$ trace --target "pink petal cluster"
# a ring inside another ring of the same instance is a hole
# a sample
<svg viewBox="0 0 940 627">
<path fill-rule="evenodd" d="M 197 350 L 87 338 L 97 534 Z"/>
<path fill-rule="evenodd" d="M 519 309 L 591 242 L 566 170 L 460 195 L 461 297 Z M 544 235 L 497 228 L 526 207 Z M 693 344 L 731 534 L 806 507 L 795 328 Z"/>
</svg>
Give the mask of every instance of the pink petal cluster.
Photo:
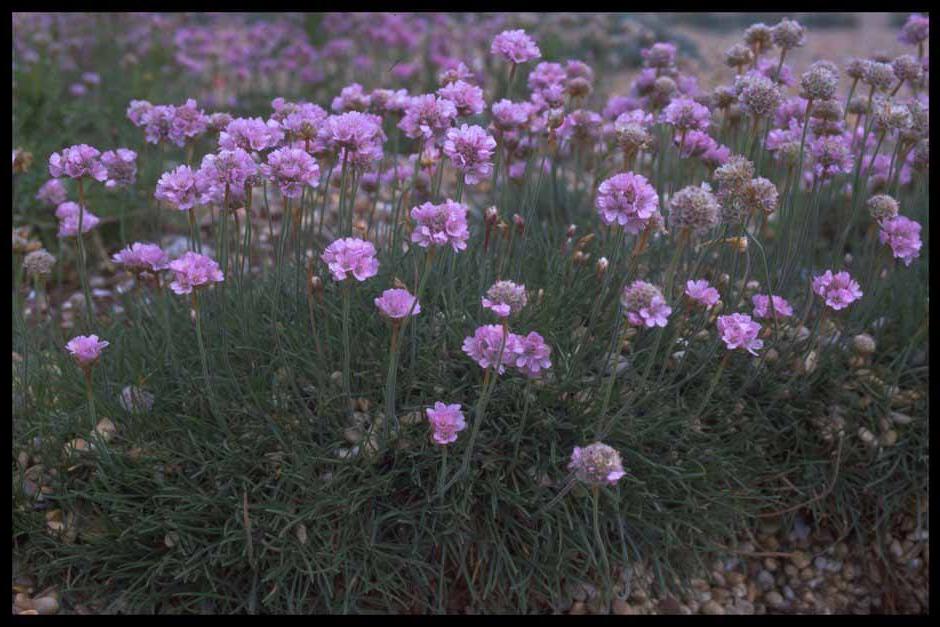
<svg viewBox="0 0 940 627">
<path fill-rule="evenodd" d="M 717 320 L 717 326 L 719 334 L 729 350 L 743 349 L 756 356 L 756 350 L 763 347 L 763 341 L 757 338 L 761 328 L 759 323 L 753 321 L 750 316 L 746 314 L 735 313 L 729 315 L 719 316 Z"/>
<path fill-rule="evenodd" d="M 65 176 L 77 179 L 85 177 L 89 177 L 103 183 L 108 177 L 107 170 L 100 159 L 100 151 L 93 147 L 85 144 L 79 144 L 64 149 L 58 153 L 53 153 L 49 158 L 49 174 L 54 178 Z"/>
<path fill-rule="evenodd" d="M 438 89 L 437 93 L 439 96 L 451 101 L 455 105 L 458 116 L 470 116 L 479 115 L 485 107 L 484 95 L 482 88 L 462 80 L 449 83 Z"/>
<path fill-rule="evenodd" d="M 393 320 L 398 320 L 409 316 L 418 315 L 421 311 L 421 307 L 416 298 L 406 289 L 388 289 L 383 292 L 381 296 L 374 299 L 374 303 L 383 315 Z"/>
<path fill-rule="evenodd" d="M 357 167 L 363 167 L 382 158 L 383 154 L 383 145 L 386 137 L 382 129 L 382 119 L 376 115 L 352 111 L 343 114 L 330 116 L 324 120 L 318 133 L 318 140 L 324 144 L 328 150 L 335 152 L 340 161 L 344 160 Z"/>
<path fill-rule="evenodd" d="M 509 62 L 516 64 L 524 63 L 541 57 L 541 53 L 535 41 L 523 30 L 506 30 L 495 36 L 491 44 L 490 52 L 495 55 L 499 55 Z"/>
<path fill-rule="evenodd" d="M 518 313 L 524 308 L 527 302 L 526 290 L 524 285 L 518 285 L 510 281 L 499 281 L 489 288 L 482 300 L 483 307 L 492 310 L 499 318 L 505 318 Z"/>
<path fill-rule="evenodd" d="M 574 472 L 577 479 L 589 485 L 596 486 L 607 484 L 613 485 L 626 474 L 623 468 L 621 457 L 618 451 L 607 445 L 600 442 L 596 442 L 583 448 L 574 447 L 568 469 Z"/>
<path fill-rule="evenodd" d="M 52 206 L 56 206 L 67 201 L 67 191 L 62 181 L 57 178 L 50 179 L 40 187 L 35 197 L 39 201 Z"/>
<path fill-rule="evenodd" d="M 84 210 L 84 214 L 80 216 L 81 208 L 78 203 L 67 201 L 58 206 L 55 214 L 59 221 L 58 237 L 62 238 L 67 237 L 73 237 L 78 235 L 79 223 L 81 218 L 81 225 L 82 233 L 86 233 L 93 229 L 100 222 L 99 218 L 87 209 Z"/>
<path fill-rule="evenodd" d="M 344 281 L 350 274 L 358 281 L 363 281 L 377 274 L 379 265 L 376 255 L 376 250 L 372 242 L 356 238 L 342 238 L 336 240 L 329 245 L 322 254 L 321 258 L 328 266 L 334 281 Z"/>
<path fill-rule="evenodd" d="M 231 150 L 241 149 L 247 152 L 253 152 L 265 150 L 276 147 L 284 139 L 284 133 L 279 124 L 274 120 L 266 121 L 259 117 L 254 118 L 239 118 L 233 119 L 219 136 L 219 149 L 233 151 Z"/>
<path fill-rule="evenodd" d="M 135 183 L 137 170 L 137 152 L 124 148 L 120 148 L 116 150 L 107 151 L 101 155 L 101 161 L 105 167 L 107 172 L 107 179 L 104 186 L 109 189 L 130 186 Z"/>
<path fill-rule="evenodd" d="M 508 364 L 518 369 L 526 376 L 532 378 L 538 377 L 542 371 L 551 367 L 550 355 L 551 349 L 545 342 L 543 337 L 538 333 L 534 331 L 525 336 L 516 336 L 517 340 L 513 344 L 513 350 L 509 358 Z"/>
<path fill-rule="evenodd" d="M 491 111 L 494 125 L 501 130 L 510 130 L 521 127 L 528 122 L 532 109 L 531 103 L 525 102 L 513 102 L 507 99 L 503 99 L 496 102 L 491 105 Z"/>
<path fill-rule="evenodd" d="M 407 137 L 426 141 L 441 136 L 450 127 L 457 115 L 457 110 L 455 105 L 451 100 L 430 94 L 426 94 L 412 97 L 398 126 L 404 132 Z"/>
<path fill-rule="evenodd" d="M 501 325 L 484 325 L 477 328 L 473 336 L 466 337 L 462 346 L 462 351 L 478 363 L 480 367 L 485 369 L 495 366 L 499 362 L 498 373 L 503 375 L 507 364 L 512 365 L 511 355 L 520 351 L 518 347 L 519 337 L 514 334 L 504 330 Z M 505 340 L 501 360 L 500 358 L 500 348 Z"/>
<path fill-rule="evenodd" d="M 793 315 L 793 309 L 787 300 L 781 297 L 772 295 L 773 315 L 771 311 L 771 297 L 763 294 L 755 294 L 752 298 L 752 304 L 754 305 L 753 316 L 758 319 L 762 319 L 775 317 L 778 319 L 785 317 L 789 317 Z"/>
<path fill-rule="evenodd" d="M 708 308 L 714 306 L 718 301 L 720 297 L 718 290 L 710 285 L 707 280 L 702 279 L 697 281 L 689 280 L 687 281 L 685 293 L 690 299 Z"/>
<path fill-rule="evenodd" d="M 461 410 L 461 404 L 447 404 L 437 401 L 432 408 L 427 408 L 426 413 L 433 429 L 433 440 L 440 445 L 445 445 L 456 441 L 458 432 L 466 428 L 465 418 Z"/>
<path fill-rule="evenodd" d="M 136 242 L 111 256 L 114 263 L 124 266 L 126 270 L 138 273 L 147 271 L 154 272 L 166 269 L 169 264 L 169 257 L 157 244 Z"/>
<path fill-rule="evenodd" d="M 437 205 L 427 202 L 412 209 L 410 214 L 411 218 L 416 224 L 411 236 L 411 241 L 422 247 L 451 245 L 454 251 L 458 251 L 466 249 L 469 236 L 467 221 L 467 206 L 449 199 L 442 203 Z"/>
<path fill-rule="evenodd" d="M 710 121 L 710 113 L 707 107 L 687 97 L 682 96 L 672 99 L 664 109 L 661 118 L 661 122 L 673 126 L 678 133 L 689 131 L 703 131 L 708 128 Z"/>
<path fill-rule="evenodd" d="M 77 336 L 69 341 L 66 346 L 67 351 L 73 356 L 81 367 L 87 368 L 93 365 L 99 358 L 103 349 L 110 345 L 108 341 L 99 340 L 98 335 L 90 335 L 88 336 Z"/>
<path fill-rule="evenodd" d="M 353 83 L 342 88 L 340 94 L 332 100 L 331 107 L 334 112 L 339 113 L 350 111 L 364 111 L 368 109 L 371 103 L 370 95 L 365 93 L 361 84 L 357 83 Z"/>
<path fill-rule="evenodd" d="M 302 149 L 294 148 L 280 148 L 269 153 L 266 164 L 261 165 L 261 173 L 277 185 L 284 196 L 291 198 L 299 198 L 305 186 L 316 187 L 319 181 L 320 169 L 315 159 Z"/>
<path fill-rule="evenodd" d="M 841 310 L 856 300 L 860 299 L 863 294 L 858 283 L 852 279 L 848 272 L 844 271 L 833 274 L 831 270 L 827 270 L 824 274 L 813 278 L 812 285 L 813 292 L 825 300 L 825 304 L 835 310 Z"/>
<path fill-rule="evenodd" d="M 459 128 L 450 128 L 447 132 L 443 147 L 443 152 L 452 162 L 457 170 L 463 174 L 465 183 L 471 185 L 475 185 L 492 173 L 492 159 L 496 144 L 496 140 L 478 125 L 469 126 L 464 124 Z"/>
<path fill-rule="evenodd" d="M 159 200 L 165 202 L 175 209 L 182 211 L 191 209 L 197 203 L 197 188 L 195 175 L 190 167 L 185 165 L 180 165 L 176 169 L 163 173 L 158 181 L 154 197 Z"/>
<path fill-rule="evenodd" d="M 644 176 L 630 172 L 616 175 L 602 182 L 598 188 L 595 204 L 604 225 L 618 224 L 631 234 L 638 234 L 646 227 L 650 219 L 658 211 L 659 199 L 657 192 Z"/>
<path fill-rule="evenodd" d="M 902 260 L 905 266 L 909 266 L 914 259 L 918 257 L 922 244 L 920 235 L 921 229 L 921 224 L 899 215 L 882 222 L 879 237 L 882 244 L 888 244 L 891 248 L 894 257 Z"/>
<path fill-rule="evenodd" d="M 221 150 L 217 153 L 205 155 L 199 169 L 194 175 L 200 203 L 205 204 L 220 203 L 224 202 L 226 188 L 230 199 L 244 194 L 245 184 L 252 181 L 257 176 L 259 169 L 258 165 L 246 151 L 239 147 L 232 150 Z"/>
<path fill-rule="evenodd" d="M 193 289 L 202 287 L 212 283 L 222 282 L 225 277 L 217 262 L 207 256 L 189 251 L 169 264 L 169 268 L 174 274 L 174 281 L 170 283 L 170 288 L 177 294 L 187 294 L 192 293 Z"/>
<path fill-rule="evenodd" d="M 629 323 L 634 326 L 645 327 L 665 327 L 672 310 L 666 303 L 661 291 L 656 286 L 641 280 L 637 280 L 623 289 L 620 301 Z"/>
</svg>

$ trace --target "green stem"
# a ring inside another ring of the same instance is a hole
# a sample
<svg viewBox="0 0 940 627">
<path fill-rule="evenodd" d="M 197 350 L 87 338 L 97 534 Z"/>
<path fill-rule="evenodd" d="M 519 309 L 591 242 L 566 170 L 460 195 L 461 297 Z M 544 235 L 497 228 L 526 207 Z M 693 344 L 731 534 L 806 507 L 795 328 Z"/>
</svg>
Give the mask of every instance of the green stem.
<svg viewBox="0 0 940 627">
<path fill-rule="evenodd" d="M 92 431 L 96 429 L 98 423 L 96 415 L 96 409 L 92 385 L 92 372 L 91 367 L 86 367 L 84 370 L 86 388 L 86 392 L 89 414 L 91 419 Z"/>
<path fill-rule="evenodd" d="M 86 258 L 86 254 L 83 236 L 83 221 L 85 204 L 84 187 L 84 178 L 78 178 L 79 204 L 79 217 L 77 238 L 79 253 L 79 269 L 80 279 L 86 306 L 86 312 L 89 328 L 93 329 L 95 318 L 92 297 L 90 291 L 87 277 Z"/>
</svg>

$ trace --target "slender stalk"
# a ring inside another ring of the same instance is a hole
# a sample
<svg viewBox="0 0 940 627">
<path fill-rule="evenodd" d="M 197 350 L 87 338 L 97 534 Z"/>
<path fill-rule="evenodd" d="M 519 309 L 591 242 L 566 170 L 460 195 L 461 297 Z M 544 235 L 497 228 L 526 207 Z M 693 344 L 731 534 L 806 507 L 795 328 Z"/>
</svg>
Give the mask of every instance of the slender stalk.
<svg viewBox="0 0 940 627">
<path fill-rule="evenodd" d="M 90 367 L 83 368 L 89 414 L 91 421 L 92 430 L 94 431 L 98 423 L 96 415 L 96 410 L 92 384 L 92 368 Z"/>
<path fill-rule="evenodd" d="M 84 178 L 78 178 L 79 204 L 79 212 L 78 231 L 76 236 L 79 250 L 79 274 L 85 302 L 87 319 L 89 328 L 94 328 L 95 318 L 92 298 L 87 277 L 86 258 L 86 254 L 83 235 L 83 221 L 85 204 L 84 185 Z"/>
<path fill-rule="evenodd" d="M 348 281 L 344 281 L 342 289 L 342 323 L 343 345 L 343 374 L 342 378 L 344 398 L 346 399 L 347 411 L 351 411 L 351 405 L 352 401 L 350 379 L 350 338 L 349 334 L 350 330 L 350 300 L 351 296 Z"/>
<path fill-rule="evenodd" d="M 394 421 L 397 429 L 397 418 L 395 408 L 396 378 L 396 372 L 398 352 L 399 321 L 393 319 L 390 344 L 389 357 L 389 362 L 386 380 L 385 399 L 385 419 L 383 422 L 383 440 L 387 442 L 388 436 L 388 426 L 390 421 Z"/>
<path fill-rule="evenodd" d="M 602 576 L 604 583 L 604 589 L 602 593 L 602 601 L 606 604 L 610 597 L 611 587 L 610 578 L 611 572 L 606 549 L 600 530 L 598 511 L 599 507 L 599 486 L 592 486 L 593 506 L 593 527 L 597 548 L 601 556 L 604 570 Z"/>
<path fill-rule="evenodd" d="M 730 359 L 731 352 L 727 351 L 719 364 L 719 366 L 714 375 L 704 398 L 698 410 L 694 415 L 694 417 L 701 418 L 710 400 L 716 386 L 722 374 Z"/>
</svg>

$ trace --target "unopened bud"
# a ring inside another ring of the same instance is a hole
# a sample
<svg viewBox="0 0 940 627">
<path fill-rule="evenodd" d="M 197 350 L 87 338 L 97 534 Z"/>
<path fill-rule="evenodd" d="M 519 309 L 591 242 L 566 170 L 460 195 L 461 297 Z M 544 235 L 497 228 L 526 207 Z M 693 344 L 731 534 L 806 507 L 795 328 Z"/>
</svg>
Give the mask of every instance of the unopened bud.
<svg viewBox="0 0 940 627">
<path fill-rule="evenodd" d="M 567 227 L 567 231 L 566 233 L 568 238 L 573 238 L 576 233 L 577 228 L 576 225 L 572 224 Z"/>
<path fill-rule="evenodd" d="M 598 278 L 602 277 L 607 270 L 609 266 L 609 260 L 605 257 L 601 257 L 596 263 L 596 273 Z"/>
<path fill-rule="evenodd" d="M 513 215 L 513 221 L 516 227 L 517 232 L 520 236 L 523 235 L 525 228 L 525 219 L 517 213 Z"/>
<path fill-rule="evenodd" d="M 393 287 L 396 289 L 407 289 L 407 285 L 397 277 L 396 276 L 393 280 Z"/>
<path fill-rule="evenodd" d="M 548 116 L 548 126 L 552 129 L 556 129 L 562 125 L 565 118 L 565 114 L 563 109 L 550 109 Z"/>
<path fill-rule="evenodd" d="M 587 245 L 591 243 L 595 237 L 595 233 L 591 233 L 584 236 L 579 239 L 576 244 L 575 247 L 576 250 L 580 250 L 584 249 Z"/>
<path fill-rule="evenodd" d="M 876 344 L 873 338 L 867 334 L 859 334 L 854 337 L 852 342 L 853 348 L 859 355 L 870 355 L 874 353 L 876 348 Z"/>
<path fill-rule="evenodd" d="M 739 253 L 743 253 L 747 251 L 748 242 L 746 237 L 734 237 L 724 240 L 728 243 Z"/>
<path fill-rule="evenodd" d="M 573 263 L 577 265 L 583 265 L 587 263 L 590 257 L 590 254 L 585 253 L 581 251 L 576 251 L 573 256 Z"/>
<path fill-rule="evenodd" d="M 486 224 L 491 226 L 497 222 L 499 216 L 497 208 L 495 206 L 491 206 L 485 210 L 484 215 L 484 220 Z"/>
</svg>

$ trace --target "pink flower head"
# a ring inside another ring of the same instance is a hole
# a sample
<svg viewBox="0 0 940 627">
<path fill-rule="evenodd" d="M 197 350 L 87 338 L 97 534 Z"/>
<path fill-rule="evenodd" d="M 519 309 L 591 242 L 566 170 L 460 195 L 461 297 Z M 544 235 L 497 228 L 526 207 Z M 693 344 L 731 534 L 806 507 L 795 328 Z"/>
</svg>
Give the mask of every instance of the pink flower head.
<svg viewBox="0 0 940 627">
<path fill-rule="evenodd" d="M 439 137 L 449 128 L 457 115 L 457 110 L 455 105 L 451 100 L 439 97 L 432 94 L 426 94 L 412 97 L 398 126 L 409 138 L 427 140 Z"/>
<path fill-rule="evenodd" d="M 680 133 L 688 131 L 703 131 L 708 128 L 710 121 L 710 113 L 707 107 L 685 96 L 672 99 L 662 112 L 661 121 L 672 126 Z"/>
<path fill-rule="evenodd" d="M 831 270 L 827 270 L 824 274 L 813 278 L 812 285 L 813 292 L 825 299 L 825 304 L 835 310 L 840 310 L 859 299 L 863 294 L 858 283 L 852 279 L 848 272 L 844 271 L 833 274 Z"/>
<path fill-rule="evenodd" d="M 746 314 L 735 313 L 730 315 L 719 316 L 717 320 L 717 327 L 720 335 L 729 350 L 743 349 L 754 355 L 756 350 L 762 348 L 764 342 L 757 338 L 761 328 L 760 324 L 753 321 L 750 316 Z"/>
<path fill-rule="evenodd" d="M 771 297 L 763 294 L 755 294 L 752 298 L 752 302 L 754 306 L 753 316 L 758 319 L 762 319 L 774 317 L 771 312 Z M 786 299 L 773 294 L 772 299 L 772 304 L 776 319 L 785 317 L 789 317 L 793 315 L 793 309 Z"/>
<path fill-rule="evenodd" d="M 316 138 L 320 125 L 326 118 L 328 114 L 320 106 L 310 103 L 299 103 L 280 120 L 281 128 L 286 132 L 291 134 L 295 139 L 312 140 Z"/>
<path fill-rule="evenodd" d="M 567 74 L 564 68 L 560 63 L 550 62 L 540 62 L 536 66 L 528 75 L 527 84 L 534 93 L 556 85 L 563 85 L 567 78 Z"/>
<path fill-rule="evenodd" d="M 188 251 L 183 256 L 169 263 L 169 268 L 174 274 L 175 280 L 170 283 L 170 288 L 177 294 L 187 294 L 192 293 L 194 288 L 199 288 L 212 283 L 222 282 L 225 277 L 218 264 L 208 256 Z"/>
<path fill-rule="evenodd" d="M 541 57 L 541 53 L 535 41 L 522 30 L 506 30 L 495 36 L 492 42 L 490 50 L 492 54 L 501 56 L 506 60 L 514 64 L 524 63 Z"/>
<path fill-rule="evenodd" d="M 393 90 L 380 88 L 373 91 L 370 97 L 372 110 L 379 112 L 397 114 L 403 114 L 410 100 L 410 97 L 406 89 Z"/>
<path fill-rule="evenodd" d="M 650 48 L 642 49 L 641 53 L 645 66 L 651 68 L 668 68 L 675 64 L 677 49 L 674 44 L 666 42 L 658 42 L 653 44 Z"/>
<path fill-rule="evenodd" d="M 716 288 L 712 287 L 707 280 L 702 279 L 697 281 L 689 280 L 687 281 L 685 293 L 690 299 L 708 308 L 713 306 L 719 301 L 719 293 Z"/>
<path fill-rule="evenodd" d="M 426 413 L 433 429 L 433 440 L 439 444 L 444 445 L 456 441 L 458 432 L 466 428 L 465 418 L 461 410 L 461 404 L 447 404 L 437 401 L 432 408 L 427 408 Z"/>
<path fill-rule="evenodd" d="M 462 346 L 463 352 L 476 361 L 480 367 L 485 369 L 495 366 L 499 362 L 498 373 L 503 375 L 507 363 L 512 361 L 511 356 L 519 351 L 518 345 L 519 339 L 515 334 L 507 332 L 504 336 L 504 331 L 502 325 L 484 325 L 477 328 L 473 336 L 466 337 Z M 503 346 L 502 358 L 500 359 L 500 346 Z"/>
<path fill-rule="evenodd" d="M 507 99 L 503 99 L 492 104 L 491 109 L 494 125 L 501 130 L 505 131 L 521 127 L 527 123 L 531 112 L 532 103 L 524 102 L 513 102 Z"/>
<path fill-rule="evenodd" d="M 259 170 L 258 166 L 249 154 L 240 147 L 233 150 L 221 150 L 215 154 L 208 154 L 203 158 L 200 168 L 194 175 L 200 202 L 204 204 L 223 203 L 227 187 L 230 199 L 243 194 L 245 184 L 253 180 L 256 176 Z"/>
<path fill-rule="evenodd" d="M 157 244 L 136 242 L 112 256 L 113 262 L 124 266 L 126 270 L 137 273 L 144 272 L 156 272 L 167 268 L 169 264 L 168 255 Z"/>
<path fill-rule="evenodd" d="M 920 236 L 921 228 L 920 224 L 903 216 L 899 215 L 882 222 L 879 237 L 882 244 L 887 244 L 891 247 L 894 257 L 902 260 L 905 266 L 909 266 L 914 259 L 918 257 L 922 244 Z"/>
<path fill-rule="evenodd" d="M 447 132 L 443 148 L 444 153 L 453 163 L 457 170 L 463 173 L 465 183 L 471 185 L 477 184 L 483 179 L 491 174 L 493 153 L 496 147 L 496 140 L 478 125 L 469 126 L 464 124 L 459 128 L 450 128 Z"/>
<path fill-rule="evenodd" d="M 488 289 L 482 300 L 483 307 L 492 310 L 499 318 L 506 318 L 513 314 L 519 313 L 525 306 L 527 302 L 526 290 L 524 285 L 518 285 L 510 281 L 498 281 Z"/>
<path fill-rule="evenodd" d="M 144 109 L 140 114 L 139 118 L 145 132 L 145 140 L 149 143 L 157 144 L 161 142 L 173 142 L 180 146 L 184 144 L 184 138 L 173 134 L 173 124 L 175 116 L 175 107 L 171 105 L 155 105 Z"/>
<path fill-rule="evenodd" d="M 922 43 L 929 38 L 929 16 L 918 14 L 911 14 L 902 28 L 901 32 L 898 36 L 899 42 L 911 45 L 917 45 Z"/>
<path fill-rule="evenodd" d="M 376 250 L 372 242 L 356 238 L 342 238 L 334 241 L 326 249 L 320 257 L 328 266 L 334 280 L 341 281 L 347 279 L 350 274 L 358 281 L 363 281 L 377 274 L 379 265 L 376 255 Z"/>
<path fill-rule="evenodd" d="M 439 84 L 444 85 L 458 81 L 462 81 L 470 83 L 476 83 L 476 78 L 473 72 L 462 62 L 455 62 L 450 64 L 439 74 L 438 79 Z"/>
<path fill-rule="evenodd" d="M 94 365 L 99 358 L 103 349 L 110 345 L 108 341 L 99 340 L 98 335 L 91 335 L 89 336 L 77 336 L 69 341 L 66 345 L 66 349 L 76 360 L 82 368 L 88 368 Z"/>
<path fill-rule="evenodd" d="M 353 111 L 342 114 L 330 116 L 324 120 L 318 134 L 318 139 L 330 150 L 335 152 L 340 160 L 346 160 L 356 167 L 363 167 L 382 158 L 383 154 L 382 147 L 386 137 L 382 129 L 382 119 L 376 115 Z"/>
<path fill-rule="evenodd" d="M 851 172 L 853 168 L 853 161 L 849 144 L 843 136 L 839 135 L 819 137 L 810 144 L 810 153 L 813 159 L 813 172 L 818 179 L 827 180 L 838 174 L 846 174 Z"/>
<path fill-rule="evenodd" d="M 412 209 L 410 214 L 411 218 L 416 224 L 411 236 L 411 241 L 424 248 L 431 246 L 443 246 L 449 243 L 455 252 L 466 249 L 469 232 L 467 224 L 467 206 L 449 199 L 442 203 L 437 205 L 427 202 Z"/>
<path fill-rule="evenodd" d="M 107 151 L 101 155 L 101 161 L 105 167 L 107 172 L 107 180 L 104 186 L 109 189 L 133 185 L 136 179 L 137 167 L 136 163 L 137 157 L 137 153 L 131 150 L 124 148 L 120 148 L 116 150 Z"/>
<path fill-rule="evenodd" d="M 406 289 L 388 289 L 383 292 L 381 296 L 374 299 L 374 303 L 383 315 L 393 320 L 399 320 L 408 316 L 416 315 L 421 312 L 421 307 L 416 298 Z"/>
<path fill-rule="evenodd" d="M 158 181 L 154 198 L 165 202 L 174 208 L 181 211 L 190 209 L 197 203 L 197 192 L 196 181 L 193 171 L 189 166 L 181 165 L 174 170 L 163 173 Z"/>
<path fill-rule="evenodd" d="M 134 126 L 139 127 L 145 124 L 144 115 L 154 107 L 150 102 L 142 100 L 131 100 L 127 109 L 126 114 L 128 118 Z"/>
<path fill-rule="evenodd" d="M 77 236 L 79 231 L 79 222 L 81 218 L 81 229 L 82 233 L 86 233 L 93 229 L 101 220 L 86 208 L 81 216 L 81 207 L 75 202 L 67 201 L 58 206 L 55 214 L 59 221 L 58 237 L 60 238 Z"/>
<path fill-rule="evenodd" d="M 460 80 L 449 83 L 438 89 L 437 94 L 441 97 L 451 101 L 455 105 L 458 116 L 470 116 L 479 115 L 485 107 L 484 97 L 482 88 L 481 87 Z"/>
<path fill-rule="evenodd" d="M 618 224 L 631 234 L 637 234 L 644 229 L 652 216 L 658 211 L 659 199 L 656 191 L 644 176 L 630 172 L 616 175 L 602 182 L 598 188 L 596 204 L 601 220 L 605 225 Z"/>
<path fill-rule="evenodd" d="M 254 152 L 274 148 L 283 140 L 284 134 L 279 124 L 274 120 L 264 121 L 261 117 L 255 118 L 239 118 L 233 119 L 219 136 L 219 149 L 230 151 L 238 149 L 248 152 Z"/>
<path fill-rule="evenodd" d="M 699 131 L 690 131 L 684 134 L 684 138 L 681 134 L 676 136 L 674 142 L 679 151 L 680 157 L 685 158 L 695 157 L 697 158 L 702 157 L 707 153 L 718 150 L 719 146 L 715 140 L 705 132 Z M 679 145 L 681 140 L 683 145 Z"/>
<path fill-rule="evenodd" d="M 509 359 L 508 363 L 518 369 L 526 376 L 532 378 L 538 377 L 542 370 L 546 370 L 551 367 L 550 355 L 551 349 L 545 342 L 541 335 L 534 331 L 525 336 L 517 336 L 518 340 L 513 347 L 513 351 Z"/>
<path fill-rule="evenodd" d="M 53 153 L 49 159 L 49 175 L 55 178 L 63 176 L 79 179 L 85 177 L 93 178 L 100 182 L 104 182 L 108 177 L 106 168 L 99 158 L 100 152 L 93 147 L 85 144 L 79 144 L 64 149 L 59 153 Z"/>
<path fill-rule="evenodd" d="M 38 191 L 35 197 L 38 200 L 49 205 L 56 206 L 67 201 L 67 191 L 62 181 L 56 178 L 52 178 L 42 185 Z"/>
<path fill-rule="evenodd" d="M 292 148 L 280 148 L 269 153 L 266 164 L 261 165 L 261 170 L 263 174 L 277 185 L 284 196 L 291 198 L 299 198 L 304 187 L 308 186 L 315 187 L 319 181 L 320 172 L 319 167 L 315 159 L 302 149 Z"/>
<path fill-rule="evenodd" d="M 572 471 L 579 480 L 593 486 L 599 486 L 605 483 L 613 485 L 626 474 L 622 466 L 622 461 L 619 452 L 607 445 L 600 442 L 596 442 L 583 448 L 579 447 L 574 448 L 568 468 Z"/>
<path fill-rule="evenodd" d="M 666 303 L 661 291 L 656 286 L 641 280 L 636 280 L 630 285 L 624 288 L 620 301 L 629 323 L 634 326 L 645 327 L 665 327 L 672 310 Z"/>
<path fill-rule="evenodd" d="M 189 98 L 185 104 L 173 107 L 173 114 L 171 122 L 170 139 L 179 146 L 183 146 L 188 141 L 206 132 L 209 124 L 209 119 L 202 110 L 198 109 L 196 100 Z"/>
<path fill-rule="evenodd" d="M 368 109 L 371 103 L 370 96 L 364 92 L 361 84 L 357 83 L 353 83 L 341 89 L 340 95 L 334 98 L 332 102 L 331 107 L 334 112 L 339 113 L 350 111 L 364 111 Z"/>
</svg>

